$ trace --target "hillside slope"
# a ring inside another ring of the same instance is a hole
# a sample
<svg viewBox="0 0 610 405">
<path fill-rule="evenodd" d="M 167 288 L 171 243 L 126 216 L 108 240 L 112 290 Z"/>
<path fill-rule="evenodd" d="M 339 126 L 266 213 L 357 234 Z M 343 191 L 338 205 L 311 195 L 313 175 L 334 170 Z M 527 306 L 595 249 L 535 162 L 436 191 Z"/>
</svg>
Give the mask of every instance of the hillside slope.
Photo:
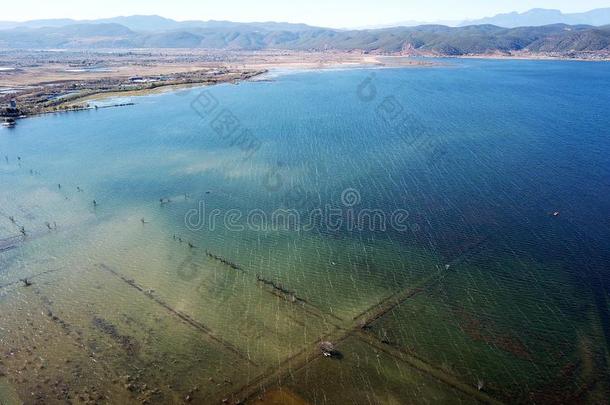
<svg viewBox="0 0 610 405">
<path fill-rule="evenodd" d="M 456 56 L 527 51 L 551 53 L 590 52 L 610 52 L 610 28 L 559 24 L 536 27 L 502 28 L 494 25 L 479 25 L 453 28 L 440 25 L 427 25 L 415 27 L 401 27 L 371 30 L 354 30 L 348 31 L 271 23 L 249 24 L 218 22 L 210 25 L 151 32 L 134 31 L 118 23 L 88 24 L 77 24 L 60 27 L 30 28 L 16 28 L 0 31 L 0 48 L 34 48 L 38 49 L 59 48 L 184 48 L 246 50 L 278 49 L 311 51 L 332 50 L 374 53 L 431 54 Z"/>
</svg>

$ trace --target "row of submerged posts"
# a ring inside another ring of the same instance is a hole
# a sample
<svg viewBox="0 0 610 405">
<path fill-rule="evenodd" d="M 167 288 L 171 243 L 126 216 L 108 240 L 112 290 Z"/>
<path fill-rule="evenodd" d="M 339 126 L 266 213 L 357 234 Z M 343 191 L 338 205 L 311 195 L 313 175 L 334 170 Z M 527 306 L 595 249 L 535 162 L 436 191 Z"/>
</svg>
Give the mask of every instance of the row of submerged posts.
<svg viewBox="0 0 610 405">
<path fill-rule="evenodd" d="M 297 297 L 296 293 L 271 280 L 267 280 L 258 275 L 256 281 L 271 288 L 274 292 L 279 294 L 291 302 L 305 302 L 305 300 Z M 11 237 L 4 239 L 0 239 L 0 253 L 16 247 L 29 235 L 24 226 L 19 226 L 16 220 L 13 216 L 9 216 L 9 220 L 18 227 L 21 235 Z M 245 271 L 242 266 L 226 258 L 206 250 L 205 252 L 206 256 L 231 268 L 238 271 Z M 58 229 L 57 222 L 46 221 L 44 225 L 50 232 Z M 174 234 L 173 239 L 182 243 L 186 243 L 192 249 L 197 248 L 194 244 Z M 161 207 L 173 203 L 172 199 L 163 197 L 158 200 Z M 91 202 L 94 209 L 99 207 L 100 203 L 94 198 Z M 84 190 L 81 186 L 76 186 L 77 193 L 84 193 Z M 64 186 L 58 182 L 56 186 L 58 190 L 64 190 Z M 144 218 L 140 218 L 143 225 L 149 223 Z M 184 193 L 185 200 L 189 199 L 191 195 Z M 17 159 L 21 167 L 22 158 L 19 156 Z M 9 157 L 5 155 L 6 163 L 10 162 Z M 205 193 L 210 195 L 210 190 Z"/>
<path fill-rule="evenodd" d="M 206 256 L 222 263 L 235 270 L 242 271 L 244 271 L 242 267 L 238 265 L 233 262 L 222 257 L 214 254 L 206 250 Z"/>
<path fill-rule="evenodd" d="M 295 291 L 290 290 L 286 288 L 281 284 L 274 281 L 263 278 L 260 274 L 255 275 L 258 282 L 273 289 L 276 293 L 280 293 L 285 297 L 291 302 L 295 303 L 300 301 L 301 302 L 305 302 L 305 300 L 301 299 L 297 296 Z"/>
<path fill-rule="evenodd" d="M 2 253 L 17 248 L 29 238 L 36 237 L 44 234 L 40 231 L 33 231 L 18 223 L 18 219 L 13 215 L 9 215 L 7 218 L 11 224 L 18 228 L 19 234 L 0 239 L 0 253 Z M 54 270 L 48 271 L 27 278 L 23 278 L 19 280 L 26 287 L 33 285 L 31 279 L 43 274 L 56 271 Z M 48 231 L 57 231 L 58 225 L 56 221 L 45 221 L 44 224 Z M 16 161 L 19 168 L 23 168 L 22 163 L 23 161 L 21 156 L 17 156 Z M 29 169 L 29 175 L 41 175 L 40 171 L 32 169 Z M 8 155 L 4 155 L 5 164 L 10 164 L 11 160 Z M 79 186 L 76 187 L 77 192 L 84 192 L 84 190 Z M 5 287 L 9 285 L 17 284 L 19 282 L 14 282 L 0 287 Z M 57 183 L 57 188 L 61 191 L 62 185 Z M 97 206 L 97 202 L 93 200 L 94 207 Z"/>
<path fill-rule="evenodd" d="M 304 305 L 307 301 L 297 296 L 296 292 L 287 288 L 279 282 L 264 278 L 260 274 L 256 274 L 256 282 L 265 287 L 274 295 L 291 303 Z M 13 216 L 9 217 L 12 223 L 19 227 L 21 235 L 11 237 L 4 239 L 0 239 L 0 253 L 7 250 L 15 247 L 25 239 L 28 234 L 24 226 L 19 226 Z M 205 250 L 205 255 L 209 258 L 223 264 L 229 268 L 235 270 L 245 272 L 244 268 L 230 259 Z M 331 342 L 320 342 L 319 349 L 325 357 L 337 357 L 338 353 Z M 58 226 L 56 222 L 47 221 L 44 224 L 49 231 L 57 230 Z M 160 198 L 159 201 L 160 206 L 165 206 L 173 202 L 170 198 Z M 187 243 L 190 248 L 195 248 L 192 242 L 185 240 L 178 236 L 174 235 L 174 240 Z M 19 280 L 26 288 L 33 284 L 30 278 L 23 278 Z M 94 209 L 101 205 L 95 198 L 90 202 Z M 84 189 L 77 185 L 76 190 L 79 193 L 84 193 Z M 61 183 L 57 183 L 57 189 L 63 190 L 64 188 Z M 143 217 L 141 221 L 143 225 L 148 223 Z M 187 194 L 184 194 L 185 201 L 191 197 Z M 5 155 L 5 161 L 9 162 L 8 157 Z M 21 159 L 19 156 L 18 160 L 21 167 Z M 206 194 L 210 194 L 209 190 Z M 30 171 L 31 175 L 34 172 Z"/>
</svg>

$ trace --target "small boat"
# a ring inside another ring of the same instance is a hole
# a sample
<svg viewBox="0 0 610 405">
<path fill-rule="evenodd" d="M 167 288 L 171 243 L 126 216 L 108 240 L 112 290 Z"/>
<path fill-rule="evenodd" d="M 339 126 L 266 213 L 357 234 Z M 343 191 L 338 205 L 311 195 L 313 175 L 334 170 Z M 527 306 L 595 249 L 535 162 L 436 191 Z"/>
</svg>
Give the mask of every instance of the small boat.
<svg viewBox="0 0 610 405">
<path fill-rule="evenodd" d="M 16 121 L 12 118 L 7 118 L 2 122 L 2 126 L 4 127 L 11 128 L 15 127 L 16 123 Z"/>
<path fill-rule="evenodd" d="M 324 341 L 319 343 L 319 347 L 324 357 L 332 357 L 337 353 L 335 347 L 333 343 L 326 341 Z"/>
</svg>

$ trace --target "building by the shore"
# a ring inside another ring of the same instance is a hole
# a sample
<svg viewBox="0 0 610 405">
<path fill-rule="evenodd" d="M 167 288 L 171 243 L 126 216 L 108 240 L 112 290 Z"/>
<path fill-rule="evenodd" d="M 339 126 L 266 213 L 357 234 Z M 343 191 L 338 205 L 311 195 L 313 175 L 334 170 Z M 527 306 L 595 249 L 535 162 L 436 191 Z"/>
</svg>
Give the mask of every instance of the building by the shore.
<svg viewBox="0 0 610 405">
<path fill-rule="evenodd" d="M 0 108 L 0 117 L 18 117 L 22 114 L 21 113 L 17 106 L 17 103 L 15 99 L 11 99 L 8 104 L 1 105 Z"/>
</svg>

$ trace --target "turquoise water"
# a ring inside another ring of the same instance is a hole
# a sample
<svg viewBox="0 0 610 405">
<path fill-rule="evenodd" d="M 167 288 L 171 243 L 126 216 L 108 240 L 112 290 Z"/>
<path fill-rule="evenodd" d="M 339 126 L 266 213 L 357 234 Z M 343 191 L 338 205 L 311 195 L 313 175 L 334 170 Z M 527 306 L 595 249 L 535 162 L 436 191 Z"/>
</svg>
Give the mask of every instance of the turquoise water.
<svg viewBox="0 0 610 405">
<path fill-rule="evenodd" d="M 596 402 L 608 393 L 610 213 L 610 64 L 580 62 L 451 60 L 432 68 L 320 71 L 283 74 L 268 80 L 135 98 L 133 106 L 28 118 L 12 129 L 0 129 L 0 288 L 2 368 L 0 391 L 29 403 L 32 391 L 44 402 L 99 396 L 110 401 L 181 401 L 187 396 L 202 404 L 269 392 L 272 404 L 278 374 L 292 403 L 340 403 L 318 383 L 321 375 L 339 373 L 346 397 L 361 398 L 363 387 L 373 403 L 405 403 L 415 398 L 549 402 L 573 400 Z M 384 364 L 405 363 L 398 369 L 354 366 L 355 358 L 384 349 Z M 319 340 L 334 340 L 344 356 L 329 363 L 315 356 Z M 386 229 L 350 221 L 365 209 L 384 214 Z M 297 225 L 258 227 L 262 215 L 270 221 L 278 209 L 291 214 Z M 336 219 L 312 219 L 317 210 L 339 210 Z M 90 382 L 77 371 L 90 366 L 99 378 Z M 220 126 L 218 115 L 232 119 L 230 127 Z M 215 227 L 206 221 L 215 210 Z M 25 288 L 23 277 L 34 283 Z"/>
</svg>

